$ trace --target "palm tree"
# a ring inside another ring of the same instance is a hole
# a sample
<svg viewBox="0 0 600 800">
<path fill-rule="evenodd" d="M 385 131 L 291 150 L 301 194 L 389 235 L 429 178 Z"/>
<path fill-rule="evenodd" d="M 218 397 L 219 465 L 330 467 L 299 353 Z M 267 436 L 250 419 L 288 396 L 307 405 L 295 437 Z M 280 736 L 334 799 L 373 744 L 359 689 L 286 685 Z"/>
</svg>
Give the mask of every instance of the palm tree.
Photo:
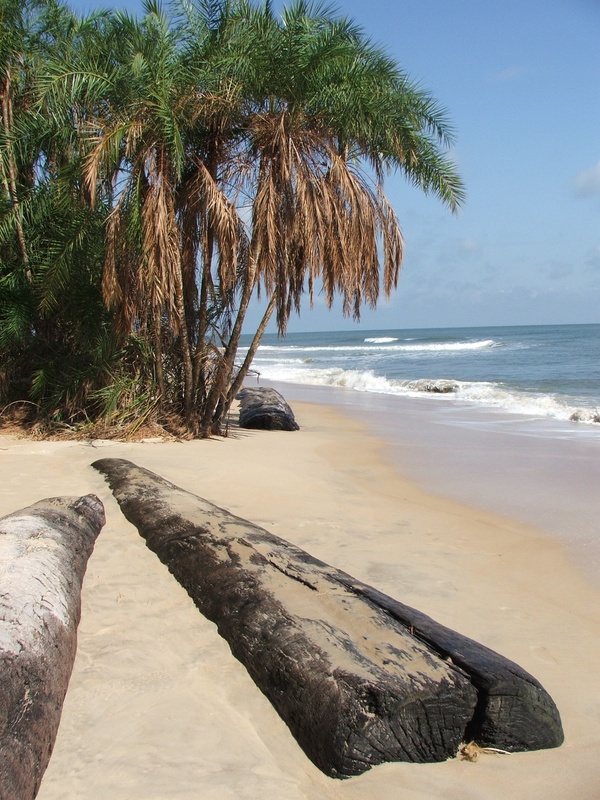
<svg viewBox="0 0 600 800">
<path fill-rule="evenodd" d="M 316 283 L 321 281 L 328 306 L 339 292 L 344 312 L 358 318 L 362 304 L 376 305 L 381 282 L 386 295 L 396 286 L 402 255 L 402 238 L 398 221 L 382 190 L 384 174 L 397 169 L 425 191 L 434 193 L 454 211 L 463 199 L 463 188 L 453 166 L 443 154 L 440 146 L 451 142 L 451 132 L 442 111 L 428 94 L 416 88 L 386 55 L 369 44 L 363 33 L 348 20 L 332 18 L 327 8 L 298 0 L 276 19 L 268 2 L 258 9 L 246 1 L 236 4 L 229 35 L 235 59 L 223 62 L 223 69 L 240 88 L 241 114 L 234 136 L 238 139 L 231 167 L 224 170 L 231 198 L 249 197 L 251 217 L 247 263 L 241 276 L 231 276 L 239 290 L 235 321 L 202 413 L 201 430 L 205 435 L 219 430 L 223 417 L 242 383 L 270 314 L 276 309 L 279 332 L 284 333 L 291 311 L 299 308 L 307 282 L 311 301 Z M 254 290 L 261 286 L 271 301 L 242 367 L 236 373 L 235 364 L 245 314 Z"/>
<path fill-rule="evenodd" d="M 90 214 L 87 209 L 74 206 L 72 194 L 61 189 L 60 172 L 72 168 L 77 154 L 60 138 L 51 113 L 41 111 L 39 104 L 39 85 L 51 53 L 73 48 L 74 18 L 65 7 L 53 0 L 1 0 L 0 11 L 3 27 L 0 43 L 0 97 L 2 112 L 0 143 L 0 253 L 0 350 L 2 365 L 0 389 L 3 398 L 47 400 L 49 405 L 66 406 L 66 397 L 71 392 L 74 361 L 87 359 L 81 354 L 86 324 L 96 327 L 102 312 L 97 303 L 92 313 L 87 314 L 80 304 L 85 294 L 87 301 L 94 295 L 99 299 L 93 277 L 85 273 L 99 241 L 97 234 L 87 238 L 82 229 L 89 231 Z M 75 274 L 70 268 L 74 259 L 81 267 Z"/>
<path fill-rule="evenodd" d="M 2 29 L 0 40 L 0 103 L 2 118 L 0 158 L 0 175 L 4 194 L 3 201 L 10 210 L 10 222 L 16 234 L 20 256 L 24 265 L 27 265 L 27 250 L 22 215 L 19 200 L 19 169 L 15 150 L 14 107 L 22 99 L 23 85 L 22 75 L 24 71 L 28 34 L 25 20 L 26 8 L 16 0 L 3 0 L 0 4 L 0 22 Z"/>
<path fill-rule="evenodd" d="M 93 203 L 99 190 L 110 200 L 112 208 L 107 229 L 107 249 L 102 286 L 108 307 L 114 308 L 118 328 L 125 335 L 135 330 L 152 335 L 155 351 L 156 378 L 161 393 L 165 393 L 163 366 L 163 326 L 179 339 L 181 360 L 185 375 L 185 404 L 190 405 L 191 366 L 183 290 L 181 256 L 176 218 L 176 191 L 181 178 L 185 157 L 181 128 L 187 122 L 182 114 L 181 81 L 176 37 L 156 4 L 148 3 L 144 20 L 140 23 L 125 14 L 116 15 L 110 35 L 114 48 L 111 61 L 115 65 L 104 74 L 87 73 L 87 86 L 99 82 L 100 102 L 86 109 L 82 132 L 90 147 L 85 166 L 85 182 Z"/>
<path fill-rule="evenodd" d="M 35 119 L 42 124 L 43 157 L 36 162 L 45 179 L 43 197 L 62 212 L 68 234 L 68 207 L 90 218 L 80 231 L 95 232 L 94 263 L 103 257 L 101 281 L 91 267 L 85 280 L 97 292 L 101 284 L 106 309 L 95 314 L 104 363 L 86 383 L 87 401 L 78 398 L 92 416 L 94 396 L 114 407 L 111 379 L 130 368 L 133 383 L 145 373 L 143 394 L 164 416 L 175 413 L 191 436 L 220 432 L 226 414 L 248 370 L 270 316 L 275 314 L 281 334 L 307 289 L 311 300 L 321 285 L 329 305 L 340 294 L 344 312 L 357 318 L 364 303 L 375 306 L 381 289 L 388 295 L 396 285 L 402 257 L 402 238 L 398 221 L 384 194 L 384 176 L 396 171 L 455 210 L 462 200 L 462 185 L 444 151 L 452 136 L 445 115 L 429 95 L 411 84 L 395 63 L 371 44 L 351 21 L 333 16 L 328 8 L 298 0 L 276 17 L 268 0 L 258 6 L 247 0 L 201 0 L 182 4 L 179 17 L 167 17 L 156 0 L 147 0 L 141 21 L 124 14 L 107 14 L 71 23 L 70 37 L 62 37 L 39 78 Z M 55 236 L 52 252 L 64 255 L 35 273 L 48 309 L 61 291 L 82 285 L 74 258 L 74 235 L 62 250 Z M 267 294 L 267 310 L 242 364 L 238 364 L 239 343 L 246 313 L 255 291 Z M 14 197 L 7 160 L 2 174 L 9 206 Z M 138 355 L 115 370 L 115 358 L 132 347 Z M 105 219 L 105 236 L 98 238 L 98 226 Z M 35 252 L 49 248 L 36 238 Z M 73 320 L 59 323 L 72 332 Z M 70 335 L 72 347 L 83 346 Z"/>
<path fill-rule="evenodd" d="M 113 70 L 103 74 L 81 71 L 82 85 L 97 84 L 102 102 L 84 111 L 88 125 L 81 129 L 89 147 L 84 178 L 93 200 L 98 189 L 111 198 L 112 208 L 107 229 L 107 251 L 102 284 L 105 300 L 114 310 L 117 325 L 123 336 L 136 332 L 152 338 L 156 381 L 164 406 L 182 414 L 191 429 L 205 356 L 210 311 L 228 294 L 225 287 L 218 293 L 211 269 L 213 249 L 218 248 L 221 264 L 231 264 L 237 259 L 241 228 L 235 209 L 218 187 L 215 176 L 225 152 L 222 117 L 228 100 L 223 92 L 218 98 L 206 69 L 206 53 L 217 35 L 212 10 L 218 3 L 208 3 L 204 13 L 194 15 L 194 37 L 189 27 L 172 25 L 157 3 L 150 1 L 145 6 L 146 14 L 141 23 L 125 14 L 116 14 L 111 39 L 117 44 L 112 57 Z"/>
</svg>

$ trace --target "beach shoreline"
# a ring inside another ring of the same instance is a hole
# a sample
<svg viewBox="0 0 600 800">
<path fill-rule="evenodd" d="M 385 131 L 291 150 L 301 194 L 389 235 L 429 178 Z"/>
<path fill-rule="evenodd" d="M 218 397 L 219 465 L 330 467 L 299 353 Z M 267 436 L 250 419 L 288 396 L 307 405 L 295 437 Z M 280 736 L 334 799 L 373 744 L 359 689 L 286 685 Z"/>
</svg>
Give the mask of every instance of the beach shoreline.
<svg viewBox="0 0 600 800">
<path fill-rule="evenodd" d="M 89 564 L 84 586 L 78 653 L 54 753 L 38 796 L 43 800 L 90 797 L 144 800 L 173 797 L 246 798 L 269 796 L 292 800 L 424 798 L 504 798 L 596 800 L 600 786 L 600 701 L 596 679 L 600 625 L 600 593 L 572 562 L 562 545 L 535 527 L 424 491 L 401 474 L 385 445 L 362 424 L 330 406 L 296 401 L 293 407 L 301 429 L 298 433 L 231 430 L 229 438 L 181 443 L 39 442 L 11 437 L 0 437 L 1 514 L 7 514 L 47 496 L 97 493 L 105 504 L 108 519 Z M 555 699 L 562 716 L 567 741 L 560 749 L 504 756 L 484 755 L 475 764 L 458 760 L 432 765 L 387 764 L 344 782 L 326 778 L 307 760 L 269 704 L 217 634 L 120 513 L 105 482 L 89 465 L 100 457 L 124 457 L 294 543 L 311 553 L 512 659 L 533 674 Z"/>
<path fill-rule="evenodd" d="M 563 545 L 578 567 L 600 590 L 600 517 L 598 513 L 597 488 L 600 483 L 600 432 L 596 427 L 482 408 L 441 396 L 413 398 L 385 395 L 333 387 L 260 381 L 277 389 L 291 401 L 320 403 L 333 406 L 357 422 L 365 423 L 368 432 L 383 443 L 382 456 L 402 475 L 433 495 L 445 497 L 539 529 Z"/>
</svg>

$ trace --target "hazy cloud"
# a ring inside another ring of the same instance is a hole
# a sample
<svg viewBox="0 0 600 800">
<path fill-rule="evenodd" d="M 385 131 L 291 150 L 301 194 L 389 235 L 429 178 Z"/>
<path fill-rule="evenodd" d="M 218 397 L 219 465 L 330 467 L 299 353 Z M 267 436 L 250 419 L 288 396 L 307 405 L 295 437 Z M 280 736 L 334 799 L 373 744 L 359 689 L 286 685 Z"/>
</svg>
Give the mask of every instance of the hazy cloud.
<svg viewBox="0 0 600 800">
<path fill-rule="evenodd" d="M 600 160 L 597 163 L 588 169 L 582 171 L 575 177 L 574 184 L 574 190 L 576 195 L 580 197 L 584 197 L 596 195 L 600 195 Z"/>
<path fill-rule="evenodd" d="M 525 66 L 515 65 L 506 68 L 495 73 L 492 77 L 494 81 L 502 83 L 517 80 L 526 72 Z"/>
<path fill-rule="evenodd" d="M 480 244 L 478 240 L 474 238 L 465 238 L 460 242 L 459 249 L 462 254 L 469 255 L 475 254 L 480 252 L 481 248 Z"/>
<path fill-rule="evenodd" d="M 554 263 L 548 268 L 547 273 L 547 278 L 550 280 L 560 280 L 572 276 L 574 271 L 572 265 L 567 265 L 563 263 Z"/>
<path fill-rule="evenodd" d="M 587 255 L 585 263 L 587 268 L 594 271 L 600 270 L 600 244 L 599 244 L 592 248 L 591 248 Z"/>
</svg>

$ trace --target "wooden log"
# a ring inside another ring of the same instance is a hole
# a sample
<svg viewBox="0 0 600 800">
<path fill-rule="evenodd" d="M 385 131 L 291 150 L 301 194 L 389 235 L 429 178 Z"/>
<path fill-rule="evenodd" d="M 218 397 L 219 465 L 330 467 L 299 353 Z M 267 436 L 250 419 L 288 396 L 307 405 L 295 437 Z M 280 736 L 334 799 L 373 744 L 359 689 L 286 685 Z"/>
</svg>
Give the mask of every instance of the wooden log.
<svg viewBox="0 0 600 800">
<path fill-rule="evenodd" d="M 320 705 L 326 707 L 320 687 L 307 697 L 299 695 L 295 683 L 302 684 L 314 667 L 305 641 L 313 636 L 314 624 L 334 624 L 321 662 L 328 658 L 330 666 L 320 672 L 318 680 L 331 681 L 336 662 L 327 649 L 339 644 L 360 661 L 364 656 L 363 648 L 381 658 L 376 667 L 394 670 L 403 647 L 410 655 L 415 640 L 428 646 L 428 662 L 434 653 L 453 673 L 452 691 L 467 694 L 461 678 L 467 675 L 478 696 L 468 719 L 461 720 L 463 740 L 515 752 L 560 746 L 564 738 L 560 717 L 553 700 L 537 680 L 514 662 L 323 562 L 291 544 L 123 460 L 106 459 L 93 465 L 106 475 L 126 516 L 136 525 L 149 544 L 184 585 L 200 608 L 215 622 L 235 653 L 276 707 L 308 754 L 327 774 L 354 774 L 384 760 L 435 760 L 441 754 L 427 742 L 418 754 L 409 747 L 380 746 L 376 753 L 368 752 L 367 735 L 362 731 L 362 759 L 354 760 L 348 744 L 354 733 L 328 750 L 317 736 Z M 303 605 L 299 612 L 305 622 L 299 635 L 290 622 L 299 585 L 309 589 L 313 629 L 307 633 L 307 611 Z M 442 698 L 438 711 L 426 721 L 432 731 L 443 722 L 446 698 Z M 285 645 L 296 636 L 296 646 L 290 649 L 297 674 L 292 674 Z M 295 705 L 308 702 L 314 705 L 299 714 Z M 399 724 L 410 730 L 413 722 L 405 716 Z M 419 722 L 411 729 L 418 739 Z M 338 719 L 348 711 L 337 708 Z M 306 656 L 303 661 L 298 652 L 304 647 Z M 408 669 L 419 673 L 414 661 Z M 380 693 L 377 707 L 385 706 Z M 374 624 L 366 631 L 364 620 Z M 384 741 L 377 724 L 377 735 Z"/>
<path fill-rule="evenodd" d="M 319 560 L 292 544 L 259 528 L 261 541 L 269 547 L 269 557 L 278 561 L 280 569 L 302 581 L 313 581 L 316 573 L 341 586 L 374 605 L 409 631 L 412 635 L 432 648 L 441 658 L 458 666 L 467 674 L 478 693 L 478 701 L 474 714 L 465 731 L 465 741 L 474 741 L 482 747 L 493 747 L 511 752 L 516 752 L 559 747 L 565 739 L 559 712 L 550 695 L 536 679 L 519 665 L 478 642 L 444 626 L 421 612 L 390 597 L 344 572 Z"/>
<path fill-rule="evenodd" d="M 173 485 L 154 474 L 122 459 L 102 459 L 92 465 L 106 476 L 121 509 L 192 597 L 202 612 L 215 623 L 237 657 L 276 708 L 307 755 L 325 773 L 338 778 L 358 774 L 383 761 L 439 762 L 455 755 L 474 712 L 478 695 L 462 669 L 444 660 L 381 609 L 335 581 L 320 569 L 310 569 L 314 561 L 306 553 L 300 569 L 287 556 L 285 541 Z"/>
<path fill-rule="evenodd" d="M 470 677 L 478 692 L 479 700 L 473 717 L 465 733 L 466 741 L 475 741 L 480 747 L 492 747 L 512 752 L 528 751 L 558 747 L 564 742 L 564 735 L 559 711 L 550 695 L 534 677 L 517 664 L 481 644 L 446 627 L 424 614 L 343 573 L 337 572 L 340 583 L 378 606 L 403 625 L 409 628 L 418 639 L 427 643 L 442 657 L 461 667 Z"/>
<path fill-rule="evenodd" d="M 235 396 L 240 402 L 239 421 L 242 428 L 253 429 L 294 431 L 299 429 L 292 410 L 280 393 L 270 388 L 256 387 L 243 389 Z"/>
<path fill-rule="evenodd" d="M 93 494 L 78 498 L 55 498 L 47 499 L 0 519 L 0 797 L 4 800 L 28 800 L 36 796 L 53 748 L 75 655 L 82 580 L 96 539 L 105 521 L 102 503 Z"/>
</svg>

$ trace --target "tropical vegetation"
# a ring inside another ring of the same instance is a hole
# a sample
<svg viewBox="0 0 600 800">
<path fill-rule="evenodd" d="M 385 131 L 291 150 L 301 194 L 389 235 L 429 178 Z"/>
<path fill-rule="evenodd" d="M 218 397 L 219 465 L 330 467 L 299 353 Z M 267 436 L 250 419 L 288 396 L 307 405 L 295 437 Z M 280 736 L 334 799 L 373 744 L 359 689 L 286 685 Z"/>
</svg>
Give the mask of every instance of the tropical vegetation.
<svg viewBox="0 0 600 800">
<path fill-rule="evenodd" d="M 268 0 L 181 0 L 164 8 L 155 0 L 147 0 L 142 17 L 107 11 L 78 18 L 61 0 L 0 0 L 0 406 L 25 410 L 27 419 L 50 427 L 127 436 L 150 421 L 186 437 L 222 433 L 228 413 L 272 315 L 282 336 L 291 314 L 321 291 L 329 305 L 339 296 L 344 313 L 358 319 L 364 303 L 372 307 L 397 286 L 403 243 L 399 222 L 384 193 L 384 179 L 395 172 L 456 211 L 463 198 L 463 185 L 447 153 L 453 135 L 444 110 L 350 20 L 319 4 L 295 0 L 277 15 Z M 247 312 L 257 294 L 266 310 L 248 348 L 239 348 Z"/>
</svg>

